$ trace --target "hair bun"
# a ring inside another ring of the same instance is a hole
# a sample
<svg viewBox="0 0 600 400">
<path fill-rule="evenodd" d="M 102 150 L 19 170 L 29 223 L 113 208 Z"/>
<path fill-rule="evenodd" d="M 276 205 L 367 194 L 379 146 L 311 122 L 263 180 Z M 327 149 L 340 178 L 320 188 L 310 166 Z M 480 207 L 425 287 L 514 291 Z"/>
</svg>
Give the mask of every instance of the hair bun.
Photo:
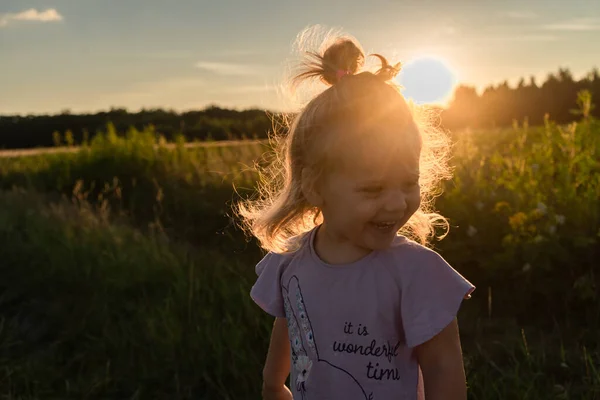
<svg viewBox="0 0 600 400">
<path fill-rule="evenodd" d="M 351 40 L 346 38 L 342 38 L 337 40 L 334 44 L 327 48 L 322 57 L 323 72 L 322 79 L 329 84 L 333 85 L 339 81 L 344 75 L 355 75 L 364 64 L 364 56 L 363 52 L 356 43 Z"/>
<path fill-rule="evenodd" d="M 334 85 L 346 75 L 354 75 L 361 69 L 364 63 L 364 54 L 358 43 L 351 39 L 346 37 L 339 38 L 325 50 L 321 55 L 313 52 L 307 52 L 307 60 L 303 63 L 304 71 L 295 76 L 294 81 L 296 84 L 305 79 L 310 78 L 319 78 L 324 82 L 330 85 Z"/>
</svg>

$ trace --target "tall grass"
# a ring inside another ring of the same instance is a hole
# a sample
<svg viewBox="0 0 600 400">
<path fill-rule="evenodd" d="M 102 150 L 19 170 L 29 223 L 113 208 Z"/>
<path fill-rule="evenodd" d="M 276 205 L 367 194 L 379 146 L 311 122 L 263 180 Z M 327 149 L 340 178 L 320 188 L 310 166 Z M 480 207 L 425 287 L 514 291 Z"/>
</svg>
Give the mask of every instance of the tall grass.
<svg viewBox="0 0 600 400">
<path fill-rule="evenodd" d="M 449 240 L 441 243 L 441 248 L 447 253 L 485 288 L 492 287 L 495 315 L 516 317 L 525 322 L 533 318 L 553 324 L 557 320 L 566 323 L 581 321 L 588 327 L 600 328 L 600 307 L 588 307 L 600 301 L 598 261 L 600 253 L 600 122 L 588 118 L 566 126 L 558 126 L 547 119 L 545 126 L 533 128 L 515 124 L 512 130 L 481 132 L 464 132 L 458 137 L 455 155 L 455 178 L 449 184 L 437 206 L 449 217 L 455 228 Z"/>
<path fill-rule="evenodd" d="M 267 325 L 251 304 L 247 294 L 252 271 L 243 255 L 239 257 L 205 248 L 197 248 L 165 241 L 161 236 L 147 236 L 128 226 L 108 222 L 86 207 L 76 207 L 65 201 L 49 205 L 44 197 L 14 190 L 0 195 L 0 269 L 2 276 L 0 283 L 0 394 L 6 398 L 13 398 L 192 399 L 237 399 L 256 392 L 256 383 L 260 376 L 260 353 L 255 350 L 264 343 Z"/>
<path fill-rule="evenodd" d="M 229 215 L 232 200 L 252 193 L 255 176 L 247 168 L 265 152 L 264 144 L 249 142 L 248 146 L 187 147 L 181 138 L 173 150 L 151 129 L 120 136 L 109 126 L 108 132 L 77 152 L 0 160 L 0 273 L 0 399 L 88 398 L 97 399 L 259 399 L 261 368 L 272 320 L 251 303 L 248 295 L 260 251 L 237 231 Z M 600 359 L 598 287 L 600 167 L 600 125 L 586 117 L 580 123 L 563 127 L 548 122 L 542 128 L 516 124 L 511 130 L 457 133 L 454 156 L 455 176 L 436 205 L 452 224 L 449 237 L 435 246 L 445 257 L 479 287 L 475 297 L 464 305 L 460 318 L 470 399 L 600 399 Z"/>
<path fill-rule="evenodd" d="M 251 166 L 265 150 L 265 143 L 250 141 L 245 146 L 229 146 L 225 143 L 187 148 L 183 138 L 179 137 L 174 147 L 168 147 L 164 139 L 150 127 L 144 131 L 130 130 L 120 137 L 110 124 L 105 134 L 98 135 L 78 152 L 54 154 L 46 154 L 17 158 L 0 158 L 0 188 L 22 187 L 68 197 L 74 201 L 94 204 L 101 213 L 109 210 L 112 216 L 124 216 L 137 227 L 164 230 L 169 237 L 207 244 L 221 239 L 223 234 L 230 235 L 234 230 L 228 215 L 231 203 L 237 196 L 231 191 L 234 183 L 242 195 L 252 190 L 255 177 Z"/>
</svg>

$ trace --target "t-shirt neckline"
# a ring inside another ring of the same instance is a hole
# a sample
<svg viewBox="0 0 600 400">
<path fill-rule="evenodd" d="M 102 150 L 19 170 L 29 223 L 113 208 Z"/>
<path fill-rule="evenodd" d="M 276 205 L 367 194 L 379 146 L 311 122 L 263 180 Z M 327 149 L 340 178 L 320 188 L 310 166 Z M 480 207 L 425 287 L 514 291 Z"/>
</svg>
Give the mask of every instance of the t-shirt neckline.
<svg viewBox="0 0 600 400">
<path fill-rule="evenodd" d="M 310 256 L 316 264 L 329 269 L 345 270 L 358 268 L 362 265 L 364 265 L 373 259 L 377 256 L 378 251 L 376 250 L 371 251 L 370 253 L 355 261 L 350 263 L 336 264 L 331 264 L 326 262 L 320 258 L 316 252 L 314 245 L 316 234 L 321 225 L 319 225 L 312 229 L 308 238 L 308 244 Z"/>
</svg>

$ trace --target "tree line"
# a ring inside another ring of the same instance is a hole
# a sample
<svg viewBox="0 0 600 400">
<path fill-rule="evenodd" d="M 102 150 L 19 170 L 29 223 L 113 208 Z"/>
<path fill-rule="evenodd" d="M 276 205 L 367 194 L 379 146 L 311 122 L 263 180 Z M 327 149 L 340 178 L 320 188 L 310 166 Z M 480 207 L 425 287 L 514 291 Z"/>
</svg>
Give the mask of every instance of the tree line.
<svg viewBox="0 0 600 400">
<path fill-rule="evenodd" d="M 144 110 L 133 113 L 121 108 L 115 108 L 94 114 L 72 114 L 66 111 L 56 115 L 10 115 L 0 116 L 0 149 L 43 147 L 56 145 L 56 132 L 69 137 L 70 144 L 80 144 L 106 128 L 107 123 L 112 123 L 118 132 L 124 132 L 131 127 L 138 129 L 151 125 L 168 139 L 172 139 L 176 134 L 182 134 L 189 140 L 224 140 L 248 138 L 265 138 L 279 115 L 258 109 L 240 111 L 211 106 L 203 110 L 180 113 L 161 109 Z M 535 77 L 524 78 L 513 88 L 506 82 L 488 87 L 479 94 L 474 87 L 463 85 L 456 88 L 453 99 L 441 113 L 441 125 L 449 129 L 499 127 L 511 125 L 515 121 L 527 120 L 530 125 L 540 125 L 546 115 L 558 123 L 568 123 L 581 117 L 572 111 L 578 108 L 578 94 L 585 89 L 595 99 L 600 99 L 600 71 L 596 68 L 577 81 L 568 69 L 561 68 L 555 73 L 550 73 L 542 83 L 537 83 Z M 600 108 L 591 109 L 591 116 L 600 117 Z"/>
<path fill-rule="evenodd" d="M 442 111 L 442 122 L 445 127 L 452 129 L 468 127 L 479 128 L 509 126 L 516 120 L 520 122 L 527 120 L 530 125 L 538 125 L 542 124 L 546 115 L 555 122 L 562 124 L 571 122 L 580 118 L 577 113 L 579 94 L 583 91 L 587 91 L 595 101 L 600 99 L 600 73 L 597 67 L 577 81 L 568 69 L 560 68 L 557 73 L 550 73 L 542 84 L 537 83 L 535 77 L 531 77 L 527 80 L 523 77 L 515 87 L 510 87 L 506 81 L 498 85 L 492 85 L 488 87 L 479 95 L 474 88 L 467 86 L 460 86 L 455 90 L 454 97 L 447 109 Z M 590 115 L 596 117 L 600 117 L 600 109 L 592 108 Z"/>
<path fill-rule="evenodd" d="M 177 134 L 183 134 L 189 141 L 198 140 L 227 140 L 265 137 L 272 126 L 272 116 L 263 110 L 255 109 L 240 111 L 220 108 L 216 106 L 211 106 L 203 110 L 180 113 L 160 109 L 144 110 L 134 113 L 121 108 L 115 108 L 94 114 L 72 114 L 67 111 L 54 115 L 0 116 L 0 147 L 5 149 L 18 148 L 48 147 L 60 144 L 71 144 L 78 145 L 91 138 L 98 133 L 106 130 L 108 123 L 112 124 L 117 132 L 124 133 L 132 127 L 141 130 L 150 125 L 158 132 L 171 141 Z M 57 136 L 62 137 L 62 143 L 57 143 Z"/>
</svg>

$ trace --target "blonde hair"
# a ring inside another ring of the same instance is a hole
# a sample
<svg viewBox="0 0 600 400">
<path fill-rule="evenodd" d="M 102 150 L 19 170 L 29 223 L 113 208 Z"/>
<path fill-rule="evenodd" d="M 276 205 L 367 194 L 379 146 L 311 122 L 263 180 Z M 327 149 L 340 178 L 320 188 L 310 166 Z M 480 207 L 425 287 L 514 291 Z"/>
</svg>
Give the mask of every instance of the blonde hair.
<svg viewBox="0 0 600 400">
<path fill-rule="evenodd" d="M 306 58 L 291 82 L 294 88 L 310 78 L 318 78 L 329 87 L 309 101 L 302 111 L 284 124 L 289 127 L 287 135 L 279 135 L 276 129 L 271 137 L 274 150 L 273 159 L 265 166 L 258 169 L 260 178 L 255 196 L 238 204 L 237 209 L 243 229 L 257 238 L 263 249 L 278 253 L 295 251 L 299 244 L 298 238 L 322 222 L 320 210 L 309 203 L 302 190 L 303 170 L 309 168 L 314 182 L 336 164 L 331 159 L 337 139 L 349 144 L 351 136 L 365 140 L 378 134 L 375 128 L 383 123 L 391 123 L 402 130 L 408 145 L 420 151 L 421 205 L 399 232 L 425 245 L 435 236 L 436 227 L 444 227 L 446 232 L 437 238 L 445 236 L 448 226 L 447 220 L 433 209 L 434 198 L 441 193 L 440 180 L 451 177 L 448 165 L 449 139 L 443 131 L 435 127 L 431 110 L 406 102 L 398 87 L 389 81 L 400 71 L 400 63 L 391 66 L 382 55 L 374 54 L 382 64 L 376 72 L 362 71 L 365 59 L 361 46 L 353 37 L 339 36 L 319 52 L 306 52 Z"/>
</svg>

